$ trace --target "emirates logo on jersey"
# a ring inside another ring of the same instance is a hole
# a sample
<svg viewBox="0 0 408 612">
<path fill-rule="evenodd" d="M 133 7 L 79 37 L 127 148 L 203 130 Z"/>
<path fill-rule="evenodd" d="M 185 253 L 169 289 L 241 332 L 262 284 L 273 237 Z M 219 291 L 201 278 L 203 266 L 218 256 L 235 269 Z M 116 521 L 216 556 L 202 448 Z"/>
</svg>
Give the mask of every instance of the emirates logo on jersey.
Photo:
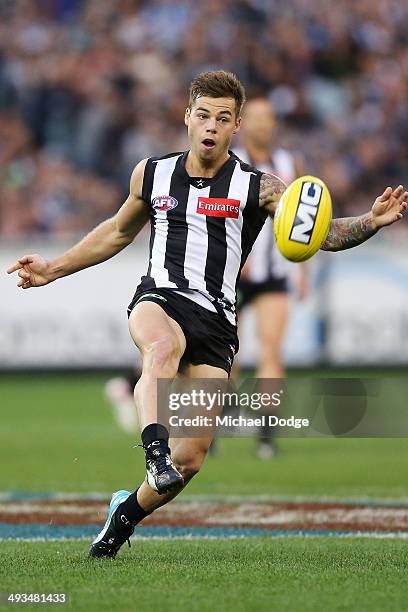
<svg viewBox="0 0 408 612">
<path fill-rule="evenodd" d="M 174 209 L 178 204 L 177 199 L 171 196 L 156 196 L 152 201 L 152 206 L 155 210 L 162 211 L 168 211 Z"/>
<path fill-rule="evenodd" d="M 209 216 L 229 218 L 233 218 L 237 219 L 239 215 L 240 200 L 225 198 L 214 198 L 198 197 L 197 213 Z"/>
</svg>

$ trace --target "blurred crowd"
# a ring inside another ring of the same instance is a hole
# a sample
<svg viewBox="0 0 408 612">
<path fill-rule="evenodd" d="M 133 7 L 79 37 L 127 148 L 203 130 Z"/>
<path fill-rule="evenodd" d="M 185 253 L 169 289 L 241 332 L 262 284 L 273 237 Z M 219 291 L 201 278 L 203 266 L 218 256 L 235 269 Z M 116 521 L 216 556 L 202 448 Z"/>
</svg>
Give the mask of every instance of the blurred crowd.
<svg viewBox="0 0 408 612">
<path fill-rule="evenodd" d="M 115 211 L 127 193 L 130 173 L 140 158 L 186 149 L 186 137 L 183 119 L 189 81 L 200 71 L 220 67 L 233 71 L 242 79 L 250 96 L 266 95 L 270 100 L 279 119 L 276 143 L 303 153 L 306 170 L 325 179 L 336 202 L 337 214 L 346 215 L 366 210 L 369 202 L 388 185 L 401 183 L 408 174 L 408 3 L 397 0 L 145 0 L 0 0 L 0 234 L 2 238 L 26 237 L 35 233 L 54 235 L 82 233 Z"/>
</svg>

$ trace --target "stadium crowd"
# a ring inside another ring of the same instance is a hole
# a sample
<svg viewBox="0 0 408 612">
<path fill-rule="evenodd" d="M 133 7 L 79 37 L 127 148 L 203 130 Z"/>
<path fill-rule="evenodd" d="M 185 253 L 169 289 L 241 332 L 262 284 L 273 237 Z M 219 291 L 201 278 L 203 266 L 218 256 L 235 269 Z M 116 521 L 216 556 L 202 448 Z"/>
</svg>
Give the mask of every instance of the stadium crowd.
<svg viewBox="0 0 408 612">
<path fill-rule="evenodd" d="M 183 149 L 186 144 L 183 117 L 189 80 L 201 70 L 221 67 L 234 71 L 243 81 L 250 96 L 267 95 L 281 121 L 276 141 L 303 154 L 307 171 L 325 179 L 330 188 L 340 215 L 366 210 L 368 201 L 387 185 L 402 183 L 408 169 L 408 4 L 399 0 L 206 0 L 2 0 L 0 7 L 0 237 L 11 239 L 38 233 L 56 236 L 85 231 L 116 210 L 127 191 L 130 172 L 140 158 Z"/>
</svg>

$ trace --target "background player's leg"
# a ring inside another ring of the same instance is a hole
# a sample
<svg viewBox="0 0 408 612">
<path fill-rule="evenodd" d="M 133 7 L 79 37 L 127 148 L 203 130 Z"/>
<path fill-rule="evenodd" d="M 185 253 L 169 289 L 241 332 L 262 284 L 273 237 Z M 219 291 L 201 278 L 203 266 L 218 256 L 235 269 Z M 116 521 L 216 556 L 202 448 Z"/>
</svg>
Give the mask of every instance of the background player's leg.
<svg viewBox="0 0 408 612">
<path fill-rule="evenodd" d="M 259 378 L 281 378 L 285 375 L 282 361 L 282 347 L 288 318 L 289 306 L 289 298 L 287 293 L 283 292 L 269 293 L 257 295 L 253 302 L 256 316 L 257 333 L 259 340 L 259 358 L 256 376 Z"/>
<path fill-rule="evenodd" d="M 262 386 L 262 379 L 284 378 L 285 374 L 282 362 L 282 354 L 283 342 L 287 324 L 289 308 L 289 298 L 286 292 L 268 292 L 257 296 L 253 302 L 256 315 L 257 334 L 259 339 L 259 358 L 256 376 L 260 380 L 258 384 Z M 277 453 L 277 447 L 273 440 L 273 428 L 265 426 L 258 431 L 256 455 L 262 459 L 269 459 Z M 260 392 L 264 391 L 260 388 Z"/>
<path fill-rule="evenodd" d="M 200 470 L 212 441 L 212 435 L 193 438 L 171 438 L 169 442 L 172 453 L 172 458 L 177 468 L 183 476 L 184 480 L 184 488 L 193 477 Z M 160 495 L 155 491 L 144 481 L 137 491 L 137 500 L 140 505 L 146 512 L 150 512 L 157 508 L 166 504 L 184 489 L 181 489 Z M 184 372 L 188 378 L 197 379 L 201 378 L 206 379 L 228 379 L 227 372 L 220 368 L 201 364 L 196 366 L 191 365 L 186 368 Z M 207 414 L 204 406 L 201 414 Z M 200 413 L 195 410 L 195 415 Z"/>
<path fill-rule="evenodd" d="M 132 374 L 125 375 L 112 378 L 105 383 L 105 396 L 112 408 L 114 418 L 119 427 L 126 432 L 136 435 L 140 428 L 134 399 L 134 389 L 136 384 L 140 377 L 141 373 L 140 368 L 135 368 Z"/>
</svg>

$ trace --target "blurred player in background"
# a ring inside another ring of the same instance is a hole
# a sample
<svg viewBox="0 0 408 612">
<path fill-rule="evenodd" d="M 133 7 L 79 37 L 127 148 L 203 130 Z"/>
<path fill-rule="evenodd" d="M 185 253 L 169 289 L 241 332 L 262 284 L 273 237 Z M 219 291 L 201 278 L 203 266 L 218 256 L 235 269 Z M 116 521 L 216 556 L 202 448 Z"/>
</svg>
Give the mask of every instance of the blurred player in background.
<svg viewBox="0 0 408 612">
<path fill-rule="evenodd" d="M 139 368 L 135 368 L 131 375 L 123 376 L 119 376 L 109 379 L 106 383 L 104 389 L 105 396 L 109 403 L 112 409 L 113 416 L 118 426 L 127 433 L 136 434 L 139 430 L 139 423 L 137 414 L 134 404 L 134 396 L 133 391 L 140 377 L 141 372 Z"/>
<path fill-rule="evenodd" d="M 268 217 L 254 245 L 250 255 L 242 271 L 238 287 L 237 302 L 238 313 L 246 306 L 251 304 L 255 312 L 259 350 L 256 377 L 262 379 L 283 378 L 285 374 L 282 362 L 282 351 L 289 310 L 289 263 L 279 252 L 275 244 L 272 218 Z M 240 146 L 233 148 L 236 155 L 245 162 L 263 171 L 278 175 L 289 185 L 298 177 L 304 174 L 303 161 L 301 157 L 275 145 L 276 127 L 276 117 L 271 103 L 267 98 L 257 97 L 246 102 L 243 113 L 243 121 L 240 133 Z M 265 427 L 258 431 L 256 454 L 261 459 L 268 459 L 274 456 L 277 450 L 276 443 L 273 439 L 273 428 Z M 307 264 L 301 264 L 297 266 L 297 297 L 302 300 L 307 294 L 308 285 Z M 237 365 L 233 374 L 237 376 Z"/>
</svg>

